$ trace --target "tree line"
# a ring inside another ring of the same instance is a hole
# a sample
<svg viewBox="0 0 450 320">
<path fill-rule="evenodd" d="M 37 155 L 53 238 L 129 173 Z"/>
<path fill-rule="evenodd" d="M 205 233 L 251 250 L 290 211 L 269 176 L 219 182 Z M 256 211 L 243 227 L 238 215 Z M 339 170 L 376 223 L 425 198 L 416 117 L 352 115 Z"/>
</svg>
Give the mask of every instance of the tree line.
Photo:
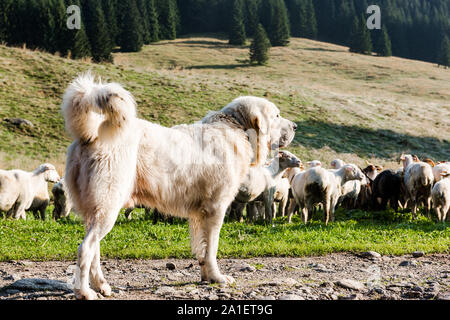
<svg viewBox="0 0 450 320">
<path fill-rule="evenodd" d="M 149 0 L 0 0 L 0 41 L 14 46 L 26 44 L 28 48 L 37 48 L 73 58 L 91 57 L 95 62 L 112 61 L 112 50 L 139 51 L 143 45 L 192 33 L 226 33 L 232 45 L 244 45 L 248 37 L 254 39 L 257 32 L 262 41 L 267 42 L 262 35 L 267 36 L 271 46 L 284 46 L 289 44 L 290 37 L 304 37 L 349 46 L 351 51 L 362 53 L 376 53 L 380 55 L 391 55 L 449 65 L 448 38 L 450 34 L 450 0 L 374 0 L 369 2 L 365 0 Z M 366 10 L 369 4 L 381 7 L 382 30 L 368 30 L 365 25 L 367 17 Z M 81 7 L 82 21 L 81 29 L 69 30 L 66 26 L 68 15 L 66 10 L 71 4 Z"/>
</svg>

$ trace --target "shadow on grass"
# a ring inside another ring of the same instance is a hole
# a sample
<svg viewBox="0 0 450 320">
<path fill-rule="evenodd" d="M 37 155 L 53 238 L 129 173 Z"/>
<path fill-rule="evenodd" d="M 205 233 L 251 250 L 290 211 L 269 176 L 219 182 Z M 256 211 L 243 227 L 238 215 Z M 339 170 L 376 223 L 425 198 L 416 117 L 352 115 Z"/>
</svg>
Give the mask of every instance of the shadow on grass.
<svg viewBox="0 0 450 320">
<path fill-rule="evenodd" d="M 247 62 L 241 64 L 237 64 L 217 65 L 206 65 L 192 66 L 185 68 L 188 69 L 230 69 L 245 68 L 254 66 L 254 65 Z"/>
<path fill-rule="evenodd" d="M 412 136 L 385 129 L 373 129 L 365 128 L 354 125 L 339 125 L 327 122 L 312 120 L 297 122 L 298 128 L 296 132 L 295 142 L 305 147 L 318 149 L 327 146 L 338 153 L 351 153 L 355 154 L 359 157 L 366 158 L 374 156 L 389 159 L 398 158 L 401 153 L 410 153 L 418 155 L 421 158 L 432 158 L 439 161 L 450 158 L 450 141 L 446 140 L 441 140 L 431 137 Z"/>
</svg>

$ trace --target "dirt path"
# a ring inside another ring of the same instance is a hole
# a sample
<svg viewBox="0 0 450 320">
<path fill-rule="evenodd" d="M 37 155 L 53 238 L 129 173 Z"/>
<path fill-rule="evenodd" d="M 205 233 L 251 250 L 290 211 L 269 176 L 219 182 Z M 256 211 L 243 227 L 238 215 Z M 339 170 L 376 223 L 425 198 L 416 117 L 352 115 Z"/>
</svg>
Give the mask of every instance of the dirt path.
<svg viewBox="0 0 450 320">
<path fill-rule="evenodd" d="M 286 258 L 224 259 L 219 261 L 221 271 L 236 278 L 236 285 L 224 287 L 199 282 L 199 267 L 195 260 L 103 260 L 103 268 L 105 275 L 114 290 L 111 299 L 129 300 L 156 299 L 205 299 L 209 300 L 224 299 L 254 300 L 263 299 L 303 300 L 348 299 L 450 299 L 450 259 L 448 255 L 425 255 L 421 257 L 404 256 L 400 257 L 371 255 L 365 256 L 343 253 L 320 257 Z M 63 262 L 57 261 L 45 262 L 13 261 L 0 264 L 0 299 L 74 299 L 73 294 L 67 288 L 73 280 L 74 261 Z"/>
</svg>

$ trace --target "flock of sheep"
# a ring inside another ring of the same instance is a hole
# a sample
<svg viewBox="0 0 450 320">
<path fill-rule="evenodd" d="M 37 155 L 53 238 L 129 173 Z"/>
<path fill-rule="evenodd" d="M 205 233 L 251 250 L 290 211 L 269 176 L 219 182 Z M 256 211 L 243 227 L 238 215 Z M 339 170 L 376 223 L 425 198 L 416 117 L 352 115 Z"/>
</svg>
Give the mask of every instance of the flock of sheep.
<svg viewBox="0 0 450 320">
<path fill-rule="evenodd" d="M 264 168 L 251 170 L 247 182 L 241 186 L 239 193 L 229 209 L 229 216 L 239 221 L 243 221 L 243 208 L 247 207 L 247 219 L 251 221 L 258 217 L 263 218 L 271 222 L 276 214 L 276 202 L 280 202 L 278 212 L 281 216 L 287 215 L 290 224 L 293 213 L 301 209 L 302 218 L 305 224 L 310 219 L 317 205 L 322 205 L 324 214 L 324 222 L 334 221 L 334 212 L 340 204 L 348 209 L 385 210 L 388 204 L 394 209 L 410 207 L 415 220 L 418 206 L 424 204 L 429 215 L 432 202 L 439 222 L 450 219 L 449 211 L 450 201 L 450 162 L 443 162 L 436 164 L 430 159 L 420 161 L 416 156 L 408 155 L 402 155 L 400 159 L 404 163 L 402 167 L 396 170 L 385 170 L 381 167 L 368 163 L 368 167 L 361 169 L 353 164 L 346 164 L 340 159 L 332 160 L 330 169 L 323 168 L 321 162 L 316 160 L 307 163 L 308 167 L 306 171 L 300 160 L 291 153 L 283 151 Z"/>
<path fill-rule="evenodd" d="M 308 222 L 317 205 L 321 205 L 324 213 L 324 222 L 334 221 L 334 213 L 337 207 L 341 205 L 347 209 L 382 210 L 386 209 L 388 203 L 394 209 L 410 207 L 415 220 L 418 206 L 423 204 L 428 215 L 433 205 L 438 221 L 450 220 L 450 162 L 440 162 L 436 164 L 430 159 L 421 161 L 414 155 L 402 155 L 400 159 L 404 165 L 397 170 L 387 169 L 368 163 L 367 168 L 361 169 L 354 164 L 346 164 L 340 159 L 333 160 L 330 164 L 332 169 L 325 169 L 320 161 L 316 160 L 307 163 L 308 168 L 291 152 L 281 151 L 264 167 L 251 168 L 246 180 L 241 186 L 235 199 L 228 209 L 228 217 L 243 222 L 245 207 L 247 220 L 264 219 L 271 223 L 277 214 L 276 203 L 279 203 L 278 215 L 283 216 L 287 215 L 290 224 L 293 214 L 300 209 L 304 224 Z M 50 201 L 48 190 L 48 183 L 54 183 L 52 190 L 54 202 L 53 219 L 68 217 L 72 208 L 71 201 L 64 183 L 52 164 L 43 164 L 31 172 L 19 170 L 0 170 L 0 211 L 6 212 L 8 217 L 16 219 L 26 219 L 26 211 L 31 211 L 36 218 L 45 219 L 45 213 Z M 129 218 L 133 208 L 126 208 L 125 214 Z M 154 210 L 155 217 L 161 215 Z M 146 216 L 150 215 L 147 208 Z"/>
</svg>

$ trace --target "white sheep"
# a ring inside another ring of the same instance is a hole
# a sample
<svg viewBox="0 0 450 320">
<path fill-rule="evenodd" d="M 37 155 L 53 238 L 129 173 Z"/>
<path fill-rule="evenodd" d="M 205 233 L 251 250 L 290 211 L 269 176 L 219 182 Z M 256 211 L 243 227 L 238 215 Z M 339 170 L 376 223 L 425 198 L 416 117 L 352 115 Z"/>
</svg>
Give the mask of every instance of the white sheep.
<svg viewBox="0 0 450 320">
<path fill-rule="evenodd" d="M 324 221 L 326 226 L 330 220 L 334 222 L 334 212 L 339 199 L 342 195 L 342 188 L 346 182 L 353 180 L 363 180 L 365 176 L 359 168 L 353 164 L 348 164 L 337 170 L 327 170 L 320 167 L 312 168 L 304 172 L 298 172 L 293 178 L 291 185 L 294 197 L 297 203 L 302 209 L 304 222 L 307 223 L 309 213 L 312 213 L 314 205 L 322 203 L 324 208 Z"/>
<path fill-rule="evenodd" d="M 319 167 L 323 165 L 322 164 L 321 161 L 318 160 L 315 160 L 307 162 L 308 166 L 311 168 L 315 167 Z"/>
<path fill-rule="evenodd" d="M 448 162 L 443 162 L 445 163 L 440 163 L 434 166 L 432 169 L 433 174 L 435 181 L 436 182 L 440 181 L 443 177 L 442 173 L 449 172 L 450 172 L 450 163 Z"/>
<path fill-rule="evenodd" d="M 250 169 L 246 179 L 241 185 L 238 193 L 235 199 L 236 202 L 243 204 L 255 201 L 263 201 L 264 203 L 266 217 L 271 223 L 273 218 L 272 207 L 277 182 L 280 180 L 283 175 L 285 170 L 290 167 L 299 167 L 302 163 L 296 156 L 289 152 L 285 151 L 280 151 L 278 155 L 272 160 L 269 166 L 265 167 L 253 167 Z M 250 220 L 255 219 L 254 211 L 251 207 L 248 214 Z M 238 216 L 242 215 L 238 212 Z M 241 208 L 244 206 L 238 206 Z"/>
<path fill-rule="evenodd" d="M 404 182 L 408 199 L 412 208 L 413 219 L 416 219 L 417 207 L 421 200 L 425 202 L 427 214 L 429 214 L 431 207 L 431 191 L 433 186 L 434 178 L 431 166 L 427 163 L 423 162 L 415 162 L 411 155 L 402 155 L 400 158 L 403 164 L 404 170 Z"/>
<path fill-rule="evenodd" d="M 276 207 L 275 202 L 279 202 L 279 208 L 278 210 L 279 216 L 284 217 L 287 205 L 289 198 L 289 192 L 290 186 L 289 181 L 288 179 L 283 177 L 283 178 L 278 181 L 275 187 L 274 200 L 272 207 L 272 211 L 275 219 L 276 215 Z"/>
<path fill-rule="evenodd" d="M 331 161 L 330 165 L 332 168 L 333 169 L 338 169 L 342 168 L 345 164 L 345 162 L 343 160 L 339 159 L 334 159 L 336 160 Z"/>
<path fill-rule="evenodd" d="M 72 202 L 71 202 L 64 178 L 63 178 L 57 183 L 53 185 L 52 191 L 54 202 L 53 218 L 56 219 L 65 218 L 69 216 L 72 208 Z"/>
<path fill-rule="evenodd" d="M 48 186 L 47 182 L 57 183 L 60 178 L 54 166 L 50 164 L 43 164 L 32 172 L 28 172 L 20 170 L 0 170 L 0 211 L 6 211 L 8 216 L 12 215 L 14 219 L 26 219 L 26 211 L 32 211 L 37 218 L 39 212 L 41 219 L 45 219 L 45 211 L 49 202 Z"/>
<path fill-rule="evenodd" d="M 446 219 L 450 221 L 450 216 L 449 212 L 450 208 L 450 171 L 441 173 L 442 179 L 434 185 L 431 193 L 433 204 L 437 217 L 440 222 L 444 222 Z"/>
</svg>

